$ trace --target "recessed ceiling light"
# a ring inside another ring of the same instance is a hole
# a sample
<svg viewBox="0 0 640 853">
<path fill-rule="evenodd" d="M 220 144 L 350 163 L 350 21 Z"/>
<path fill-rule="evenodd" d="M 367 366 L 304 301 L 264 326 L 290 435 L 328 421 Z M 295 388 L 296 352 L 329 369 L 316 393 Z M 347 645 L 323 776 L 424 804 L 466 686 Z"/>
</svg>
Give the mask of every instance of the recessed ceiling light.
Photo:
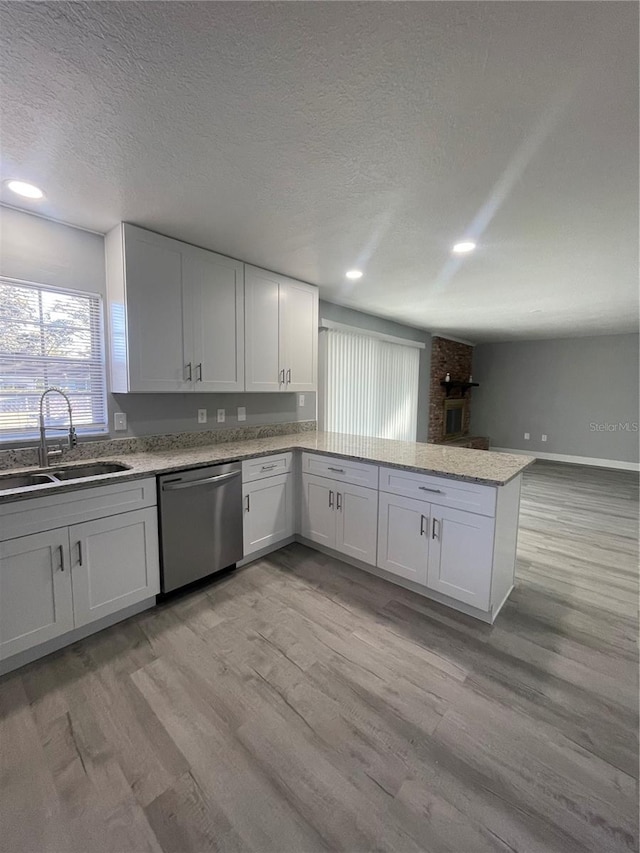
<svg viewBox="0 0 640 853">
<path fill-rule="evenodd" d="M 350 270 L 346 272 L 346 276 L 348 279 L 355 280 L 360 279 L 363 275 L 362 271 L 353 269 L 355 270 Z"/>
<path fill-rule="evenodd" d="M 11 191 L 25 198 L 32 199 L 42 199 L 44 196 L 44 192 L 33 184 L 17 180 L 6 180 L 6 185 Z"/>
<path fill-rule="evenodd" d="M 453 253 L 459 254 L 463 254 L 471 252 L 476 249 L 476 243 L 472 241 L 462 241 L 453 245 L 452 249 Z"/>
</svg>

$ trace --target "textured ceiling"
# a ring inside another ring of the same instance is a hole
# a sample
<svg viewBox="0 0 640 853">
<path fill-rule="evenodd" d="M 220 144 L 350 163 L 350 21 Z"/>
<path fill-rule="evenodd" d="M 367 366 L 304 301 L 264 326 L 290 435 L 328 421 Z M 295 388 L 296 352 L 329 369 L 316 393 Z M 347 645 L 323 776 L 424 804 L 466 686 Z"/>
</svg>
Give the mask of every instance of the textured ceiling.
<svg viewBox="0 0 640 853">
<path fill-rule="evenodd" d="M 638 7 L 636 3 L 450 2 L 370 3 L 0 2 L 2 175 L 37 182 L 48 194 L 43 203 L 17 202 L 4 186 L 0 200 L 102 232 L 124 219 L 320 285 L 324 298 L 414 325 L 476 341 L 620 332 L 638 328 Z M 448 247 L 463 235 L 477 238 L 479 250 L 453 262 Z M 366 271 L 360 282 L 346 282 L 343 273 L 354 266 Z"/>
</svg>

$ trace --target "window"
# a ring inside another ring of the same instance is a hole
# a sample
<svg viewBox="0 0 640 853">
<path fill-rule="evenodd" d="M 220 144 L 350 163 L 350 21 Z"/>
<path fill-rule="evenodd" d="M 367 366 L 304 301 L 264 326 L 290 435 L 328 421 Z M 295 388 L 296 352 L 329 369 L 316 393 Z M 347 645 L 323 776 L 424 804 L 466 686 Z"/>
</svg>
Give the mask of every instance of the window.
<svg viewBox="0 0 640 853">
<path fill-rule="evenodd" d="M 105 432 L 107 428 L 105 373 L 103 339 L 102 300 L 98 295 L 55 288 L 0 277 L 0 441 L 31 439 L 39 433 L 39 398 L 46 387 L 57 386 L 67 393 L 71 401 L 74 422 L 79 434 Z M 44 421 L 51 426 L 66 425 L 68 421 L 67 405 L 59 395 L 47 395 Z"/>
<path fill-rule="evenodd" d="M 320 381 L 319 412 L 320 428 L 327 431 L 411 441 L 416 440 L 419 360 L 419 345 L 403 344 L 392 342 L 384 337 L 327 327 L 320 330 Z"/>
</svg>

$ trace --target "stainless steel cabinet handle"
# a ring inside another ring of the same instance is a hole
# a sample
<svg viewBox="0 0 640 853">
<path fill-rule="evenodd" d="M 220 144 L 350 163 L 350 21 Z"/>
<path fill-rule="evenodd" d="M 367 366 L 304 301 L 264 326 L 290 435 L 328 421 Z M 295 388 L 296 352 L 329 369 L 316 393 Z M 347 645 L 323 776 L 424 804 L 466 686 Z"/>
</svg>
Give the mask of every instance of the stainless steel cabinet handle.
<svg viewBox="0 0 640 853">
<path fill-rule="evenodd" d="M 247 494 L 246 497 L 246 512 L 250 512 L 250 494 Z"/>
<path fill-rule="evenodd" d="M 272 464 L 270 465 L 265 465 L 261 466 L 261 470 L 263 471 L 270 470 L 274 469 L 276 466 L 276 464 Z"/>
<path fill-rule="evenodd" d="M 64 572 L 65 571 L 64 560 L 64 550 L 62 545 L 59 546 L 60 566 L 60 571 Z"/>
<path fill-rule="evenodd" d="M 196 381 L 202 382 L 202 363 L 199 363 L 196 367 L 197 374 Z"/>
<path fill-rule="evenodd" d="M 339 473 L 343 474 L 345 473 L 344 469 L 328 466 L 328 470 Z"/>
<path fill-rule="evenodd" d="M 192 366 L 191 362 L 190 362 L 185 365 L 185 372 L 187 372 L 187 376 L 186 381 L 191 382 L 192 380 Z"/>
<path fill-rule="evenodd" d="M 280 383 L 281 384 L 285 384 L 285 372 L 284 368 L 279 371 L 279 376 L 281 376 Z"/>
<path fill-rule="evenodd" d="M 331 490 L 329 490 L 329 508 L 333 508 L 334 504 L 334 492 Z"/>
<path fill-rule="evenodd" d="M 341 511 L 342 509 L 342 496 L 340 492 L 337 492 L 336 507 L 336 509 Z"/>
<path fill-rule="evenodd" d="M 78 564 L 80 565 L 84 564 L 83 563 L 82 544 L 81 541 L 77 541 L 78 555 Z"/>
<path fill-rule="evenodd" d="M 241 472 L 239 471 L 233 472 L 197 480 L 182 482 L 176 482 L 172 481 L 164 484 L 162 487 L 163 491 L 168 491 L 177 490 L 200 486 L 207 484 L 217 483 L 235 477 L 240 476 Z"/>
<path fill-rule="evenodd" d="M 287 371 L 287 384 L 290 384 L 291 382 L 291 369 L 290 367 Z"/>
<path fill-rule="evenodd" d="M 435 517 L 433 518 L 432 531 L 432 539 L 439 539 L 440 537 L 440 530 L 439 523 Z M 436 524 L 438 524 L 438 533 L 436 536 Z"/>
<path fill-rule="evenodd" d="M 425 520 L 426 520 L 424 515 L 421 515 L 420 520 L 420 536 L 424 536 L 424 526 Z"/>
<path fill-rule="evenodd" d="M 423 486 L 422 486 L 417 487 L 421 490 L 433 493 L 442 494 L 443 492 L 442 490 L 438 489 L 431 488 Z"/>
</svg>

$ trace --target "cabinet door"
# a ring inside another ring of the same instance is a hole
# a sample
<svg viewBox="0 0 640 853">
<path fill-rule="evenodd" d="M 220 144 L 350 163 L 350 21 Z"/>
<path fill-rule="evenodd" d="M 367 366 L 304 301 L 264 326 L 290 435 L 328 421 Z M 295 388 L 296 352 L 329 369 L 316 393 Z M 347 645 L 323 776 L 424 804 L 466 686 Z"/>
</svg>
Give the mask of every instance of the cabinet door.
<svg viewBox="0 0 640 853">
<path fill-rule="evenodd" d="M 433 506 L 430 533 L 430 546 L 427 583 L 430 588 L 457 600 L 485 610 L 489 608 L 493 557 L 494 519 L 462 511 Z"/>
<path fill-rule="evenodd" d="M 302 482 L 303 491 L 302 500 L 302 511 L 301 532 L 304 537 L 327 547 L 334 548 L 336 543 L 336 515 L 335 510 L 336 484 L 329 480 L 311 475 L 302 475 Z"/>
<path fill-rule="evenodd" d="M 292 536 L 294 532 L 293 474 L 289 473 L 249 483 L 243 487 L 244 509 L 244 518 L 243 527 L 245 556 Z"/>
<path fill-rule="evenodd" d="M 182 392 L 191 388 L 186 367 L 183 333 L 182 288 L 182 254 L 179 242 L 130 226 L 124 226 L 124 253 L 129 361 L 129 392 Z"/>
<path fill-rule="evenodd" d="M 245 266 L 245 387 L 248 392 L 265 391 L 270 392 L 284 390 L 283 367 L 280 363 L 279 341 L 280 337 L 280 313 L 279 308 L 280 286 L 278 277 L 255 267 Z"/>
<path fill-rule="evenodd" d="M 429 547 L 429 523 L 430 505 L 425 502 L 381 492 L 379 496 L 378 549 L 378 567 L 419 584 L 427 584 L 427 563 Z"/>
<path fill-rule="evenodd" d="M 336 483 L 336 549 L 355 558 L 372 565 L 376 564 L 378 512 L 378 491 L 372 489 L 340 483 Z"/>
<path fill-rule="evenodd" d="M 281 284 L 280 297 L 280 365 L 285 368 L 285 391 L 315 391 L 317 386 L 318 295 L 317 288 L 289 280 Z"/>
<path fill-rule="evenodd" d="M 185 344 L 187 354 L 191 353 L 193 377 L 193 390 L 197 392 L 235 392 L 244 390 L 244 276 L 242 263 L 213 253 L 187 246 L 183 256 Z"/>
<path fill-rule="evenodd" d="M 74 609 L 76 626 L 84 625 L 151 597 L 159 593 L 159 568 L 157 512 L 155 507 L 103 518 L 69 527 L 69 538 L 71 555 Z"/>
<path fill-rule="evenodd" d="M 69 550 L 68 527 L 6 541 L 0 543 L 0 659 L 6 658 L 59 636 L 73 629 L 74 625 Z"/>
</svg>

